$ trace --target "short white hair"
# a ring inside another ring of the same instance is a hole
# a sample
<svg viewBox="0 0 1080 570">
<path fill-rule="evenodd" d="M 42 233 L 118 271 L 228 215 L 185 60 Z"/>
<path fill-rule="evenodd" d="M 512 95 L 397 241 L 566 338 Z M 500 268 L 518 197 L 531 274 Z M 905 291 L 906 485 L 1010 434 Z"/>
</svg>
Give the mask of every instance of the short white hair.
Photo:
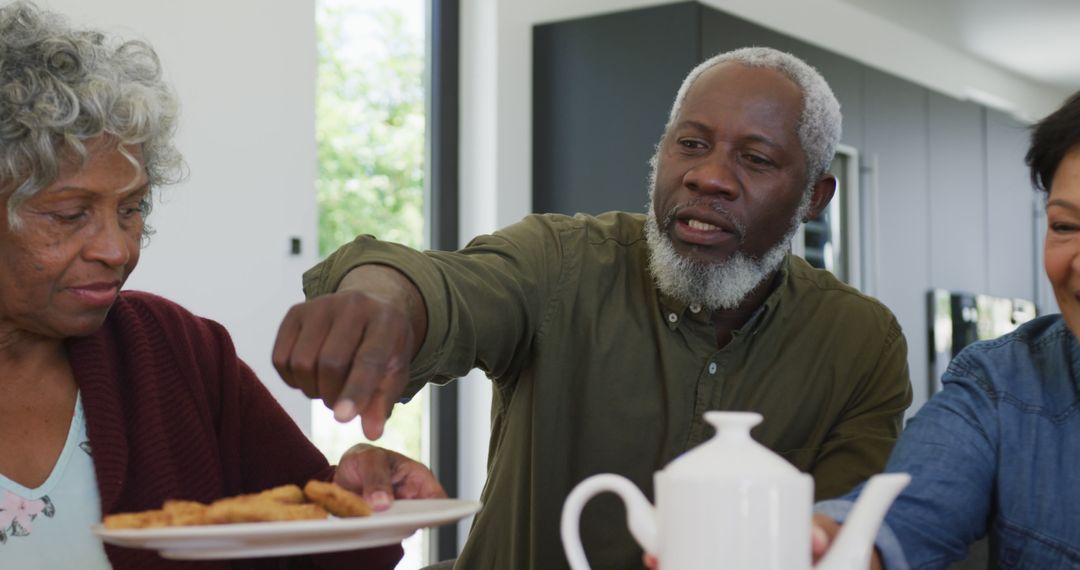
<svg viewBox="0 0 1080 570">
<path fill-rule="evenodd" d="M 664 132 L 665 138 L 675 123 L 688 91 L 702 73 L 722 63 L 732 62 L 751 67 L 760 67 L 775 70 L 792 80 L 801 90 L 803 106 L 798 125 L 798 136 L 807 161 L 807 172 L 810 186 L 828 170 L 841 136 L 841 120 L 840 105 L 828 84 L 818 71 L 794 55 L 767 47 L 749 47 L 718 54 L 695 67 L 684 80 L 674 101 Z"/>
</svg>

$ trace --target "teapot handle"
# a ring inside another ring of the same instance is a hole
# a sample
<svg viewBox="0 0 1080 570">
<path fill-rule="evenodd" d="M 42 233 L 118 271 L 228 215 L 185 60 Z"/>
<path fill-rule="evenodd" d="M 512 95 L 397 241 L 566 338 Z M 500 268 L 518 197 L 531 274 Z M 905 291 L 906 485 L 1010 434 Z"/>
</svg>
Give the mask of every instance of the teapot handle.
<svg viewBox="0 0 1080 570">
<path fill-rule="evenodd" d="M 579 524 L 581 512 L 587 502 L 594 496 L 602 492 L 612 492 L 618 495 L 626 505 L 628 527 L 633 536 L 646 552 L 656 554 L 656 523 L 654 509 L 641 492 L 632 482 L 622 476 L 611 474 L 598 474 L 590 477 L 580 482 L 570 493 L 564 503 L 561 519 L 561 536 L 567 558 L 572 570 L 590 570 L 580 539 Z"/>
</svg>

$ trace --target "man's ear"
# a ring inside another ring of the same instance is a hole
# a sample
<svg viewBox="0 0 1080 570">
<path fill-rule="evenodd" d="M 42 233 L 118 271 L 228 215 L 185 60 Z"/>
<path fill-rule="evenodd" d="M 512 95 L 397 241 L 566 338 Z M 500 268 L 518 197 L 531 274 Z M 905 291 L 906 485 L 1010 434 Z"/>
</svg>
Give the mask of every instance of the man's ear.
<svg viewBox="0 0 1080 570">
<path fill-rule="evenodd" d="M 808 212 L 802 221 L 805 222 L 817 217 L 825 208 L 834 196 L 837 186 L 837 180 L 834 175 L 827 173 L 817 180 L 812 190 Z"/>
</svg>

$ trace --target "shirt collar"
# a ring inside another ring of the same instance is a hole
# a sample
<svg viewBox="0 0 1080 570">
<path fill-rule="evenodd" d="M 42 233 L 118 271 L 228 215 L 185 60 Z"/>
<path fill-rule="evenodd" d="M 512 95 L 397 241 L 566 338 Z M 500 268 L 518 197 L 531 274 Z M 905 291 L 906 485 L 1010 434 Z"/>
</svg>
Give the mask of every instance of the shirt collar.
<svg viewBox="0 0 1080 570">
<path fill-rule="evenodd" d="M 670 330 L 676 330 L 683 321 L 688 318 L 700 322 L 709 322 L 709 313 L 698 305 L 684 302 L 669 295 L 657 288 L 658 302 L 658 310 Z M 791 254 L 787 254 L 780 264 L 778 272 L 777 282 L 773 290 L 748 321 L 736 334 L 752 331 L 767 320 L 767 315 L 773 314 L 781 300 L 789 278 Z"/>
</svg>

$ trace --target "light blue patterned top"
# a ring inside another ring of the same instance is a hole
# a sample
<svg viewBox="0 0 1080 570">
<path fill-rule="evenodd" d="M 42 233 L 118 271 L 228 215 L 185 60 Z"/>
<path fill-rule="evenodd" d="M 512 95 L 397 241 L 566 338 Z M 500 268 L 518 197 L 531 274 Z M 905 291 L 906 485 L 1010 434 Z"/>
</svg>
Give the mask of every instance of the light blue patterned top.
<svg viewBox="0 0 1080 570">
<path fill-rule="evenodd" d="M 29 489 L 0 474 L 0 568 L 76 568 L 87 570 L 110 568 L 102 543 L 89 529 L 101 521 L 100 499 L 85 425 L 81 394 L 77 400 L 67 439 L 55 466 L 46 481 L 36 489 Z"/>
</svg>

